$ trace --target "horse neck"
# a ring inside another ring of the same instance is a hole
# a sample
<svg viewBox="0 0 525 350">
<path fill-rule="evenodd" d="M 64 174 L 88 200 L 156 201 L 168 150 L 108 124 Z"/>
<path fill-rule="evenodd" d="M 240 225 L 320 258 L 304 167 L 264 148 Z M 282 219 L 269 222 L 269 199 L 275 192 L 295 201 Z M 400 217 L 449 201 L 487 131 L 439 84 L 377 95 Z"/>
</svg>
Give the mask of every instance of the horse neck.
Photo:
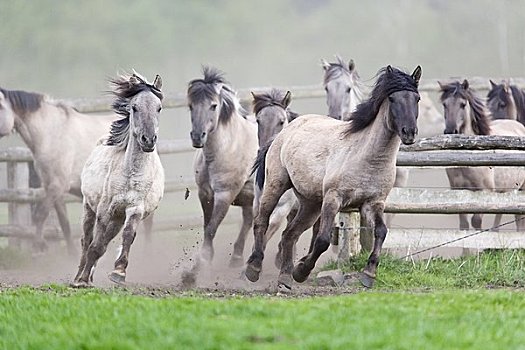
<svg viewBox="0 0 525 350">
<path fill-rule="evenodd" d="M 365 96 L 359 81 L 354 80 L 350 95 L 349 112 L 352 113 L 356 110 L 357 106 L 364 100 Z"/>
<path fill-rule="evenodd" d="M 223 122 L 219 121 L 215 130 L 209 134 L 208 138 L 203 148 L 203 153 L 207 162 L 210 162 L 217 159 L 221 155 L 229 155 L 237 149 L 235 146 L 235 140 L 239 138 L 240 133 L 242 133 L 242 124 L 245 120 L 236 110 L 227 122 Z"/>
<path fill-rule="evenodd" d="M 359 144 L 361 145 L 361 156 L 364 161 L 370 164 L 375 164 L 382 165 L 390 163 L 394 163 L 400 146 L 400 139 L 395 132 L 391 129 L 389 119 L 389 104 L 386 100 L 382 105 L 375 119 L 369 127 L 361 131 L 361 135 Z"/>
<path fill-rule="evenodd" d="M 49 130 L 56 126 L 63 125 L 64 121 L 62 121 L 63 112 L 57 107 L 43 101 L 41 107 L 36 111 L 30 114 L 24 116 L 16 115 L 15 120 L 15 129 L 32 152 L 34 154 L 44 149 L 44 145 L 46 141 L 45 134 L 54 130 Z"/>
</svg>

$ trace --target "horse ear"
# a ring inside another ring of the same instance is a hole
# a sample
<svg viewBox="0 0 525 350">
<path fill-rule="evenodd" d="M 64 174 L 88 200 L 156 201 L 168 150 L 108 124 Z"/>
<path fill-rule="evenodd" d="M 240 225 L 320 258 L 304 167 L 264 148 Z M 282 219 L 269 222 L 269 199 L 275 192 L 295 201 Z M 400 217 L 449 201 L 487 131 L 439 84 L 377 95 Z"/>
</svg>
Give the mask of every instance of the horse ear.
<svg viewBox="0 0 525 350">
<path fill-rule="evenodd" d="M 440 90 L 443 90 L 441 91 L 445 90 L 445 84 L 439 81 L 437 81 L 438 84 L 440 88 Z"/>
<path fill-rule="evenodd" d="M 414 80 L 416 84 L 417 85 L 418 85 L 422 74 L 422 69 L 420 65 L 418 65 L 413 72 L 411 76 Z"/>
<path fill-rule="evenodd" d="M 352 72 L 355 68 L 355 64 L 353 59 L 350 59 L 348 67 L 349 67 L 349 71 Z"/>
<path fill-rule="evenodd" d="M 388 65 L 386 68 L 386 72 L 390 74 L 391 73 L 393 73 L 393 68 L 390 66 L 392 65 Z"/>
<path fill-rule="evenodd" d="M 290 91 L 287 91 L 281 103 L 286 108 L 288 107 L 291 101 L 292 96 Z"/>
<path fill-rule="evenodd" d="M 153 85 L 156 89 L 161 90 L 162 86 L 162 77 L 161 79 L 160 75 L 156 75 L 155 79 L 153 83 Z"/>
<path fill-rule="evenodd" d="M 464 79 L 464 80 L 461 85 L 463 86 L 461 87 L 465 90 L 467 90 L 469 87 L 469 83 L 467 79 Z"/>
<path fill-rule="evenodd" d="M 250 91 L 250 95 L 251 94 L 253 99 L 255 100 L 257 97 L 257 95 L 252 91 Z"/>
<path fill-rule="evenodd" d="M 498 83 L 497 85 L 492 79 L 489 79 L 490 84 L 492 89 L 497 87 Z"/>
<path fill-rule="evenodd" d="M 321 64 L 323 68 L 325 71 L 329 69 L 330 67 L 330 63 L 326 61 L 326 60 L 322 58 L 321 60 Z"/>
</svg>

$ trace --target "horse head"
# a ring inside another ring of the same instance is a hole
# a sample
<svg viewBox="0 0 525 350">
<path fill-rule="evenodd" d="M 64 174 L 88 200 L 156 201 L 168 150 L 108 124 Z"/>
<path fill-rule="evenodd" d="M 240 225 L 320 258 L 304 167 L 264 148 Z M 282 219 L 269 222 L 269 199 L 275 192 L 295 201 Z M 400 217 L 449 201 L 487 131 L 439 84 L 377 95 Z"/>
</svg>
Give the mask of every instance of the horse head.
<svg viewBox="0 0 525 350">
<path fill-rule="evenodd" d="M 14 128 L 15 120 L 15 114 L 9 101 L 7 97 L 7 91 L 0 89 L 0 137 L 6 136 L 12 133 Z"/>
<path fill-rule="evenodd" d="M 252 93 L 253 99 L 253 106 L 258 127 L 258 132 L 259 148 L 265 145 L 287 125 L 289 117 L 287 111 L 287 109 L 291 101 L 291 94 L 289 90 L 285 93 L 279 90 L 273 89 L 269 92 L 261 93 Z"/>
<path fill-rule="evenodd" d="M 205 145 L 209 135 L 215 131 L 220 123 L 226 123 L 235 111 L 240 111 L 241 107 L 233 89 L 227 83 L 223 77 L 223 73 L 213 68 L 207 67 L 203 67 L 204 79 L 193 79 L 188 85 L 187 95 L 189 108 L 191 117 L 192 127 L 190 134 L 194 148 L 201 148 Z"/>
<path fill-rule="evenodd" d="M 490 80 L 491 88 L 487 96 L 487 106 L 491 113 L 493 119 L 511 119 L 516 120 L 518 119 L 516 106 L 511 88 L 508 82 L 504 82 L 501 84 L 497 84 Z"/>
<path fill-rule="evenodd" d="M 349 61 L 348 65 L 338 56 L 336 56 L 337 62 L 331 64 L 322 58 L 321 62 L 324 72 L 324 80 L 323 84 L 326 92 L 326 100 L 328 107 L 328 115 L 333 118 L 340 119 L 352 112 L 351 108 L 352 102 L 352 90 L 356 88 L 355 84 L 355 80 L 359 78 L 355 69 L 355 64 L 353 60 Z"/>
<path fill-rule="evenodd" d="M 419 111 L 418 104 L 420 98 L 417 89 L 422 72 L 421 67 L 417 66 L 410 77 L 412 80 L 410 88 L 404 84 L 400 85 L 403 89 L 393 92 L 388 95 L 389 107 L 389 116 L 391 123 L 391 127 L 398 135 L 400 137 L 403 144 L 412 144 L 415 142 L 415 138 L 418 132 L 417 121 Z M 388 66 L 386 70 L 386 74 L 394 74 L 399 75 L 399 73 L 395 73 L 392 67 Z"/>
</svg>

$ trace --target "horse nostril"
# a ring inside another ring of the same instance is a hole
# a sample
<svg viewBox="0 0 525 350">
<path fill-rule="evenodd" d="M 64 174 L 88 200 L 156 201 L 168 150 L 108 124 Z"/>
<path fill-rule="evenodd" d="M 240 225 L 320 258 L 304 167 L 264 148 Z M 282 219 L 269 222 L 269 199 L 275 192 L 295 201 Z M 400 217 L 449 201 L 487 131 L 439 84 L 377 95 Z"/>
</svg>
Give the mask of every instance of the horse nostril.
<svg viewBox="0 0 525 350">
<path fill-rule="evenodd" d="M 152 142 L 155 143 L 156 142 L 158 137 L 156 136 L 158 135 L 154 135 L 152 138 Z"/>
<path fill-rule="evenodd" d="M 407 134 L 407 130 L 406 127 L 402 127 L 402 132 L 405 136 Z"/>
<path fill-rule="evenodd" d="M 146 136 L 144 135 L 141 136 L 141 140 L 143 143 L 147 143 L 147 141 L 148 141 Z"/>
<path fill-rule="evenodd" d="M 202 132 L 202 137 L 205 137 L 206 136 L 206 132 Z"/>
</svg>

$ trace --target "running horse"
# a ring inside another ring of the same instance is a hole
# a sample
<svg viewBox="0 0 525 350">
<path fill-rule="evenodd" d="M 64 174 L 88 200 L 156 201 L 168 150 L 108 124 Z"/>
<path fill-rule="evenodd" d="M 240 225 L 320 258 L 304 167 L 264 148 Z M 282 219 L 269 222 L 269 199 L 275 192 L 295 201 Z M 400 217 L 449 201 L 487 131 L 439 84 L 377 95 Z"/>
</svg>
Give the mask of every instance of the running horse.
<svg viewBox="0 0 525 350">
<path fill-rule="evenodd" d="M 71 237 L 71 229 L 64 197 L 68 192 L 81 197 L 81 180 L 80 176 L 84 163 L 100 138 L 108 133 L 111 123 L 117 118 L 114 114 L 108 115 L 91 116 L 80 113 L 73 108 L 61 102 L 42 94 L 17 90 L 8 90 L 0 87 L 0 136 L 6 136 L 15 131 L 19 134 L 32 153 L 36 170 L 45 190 L 45 195 L 42 201 L 37 202 L 34 214 L 34 220 L 36 227 L 36 235 L 33 248 L 38 252 L 43 251 L 47 248 L 43 235 L 43 228 L 50 211 L 54 207 L 56 211 L 60 226 L 65 238 L 68 250 L 73 255 L 76 250 Z"/>
<path fill-rule="evenodd" d="M 250 172 L 257 153 L 257 125 L 246 119 L 247 114 L 241 106 L 238 98 L 219 70 L 209 67 L 203 67 L 203 78 L 195 79 L 189 82 L 187 94 L 192 126 L 190 135 L 193 147 L 197 148 L 194 163 L 195 180 L 198 188 L 198 194 L 204 217 L 204 240 L 200 250 L 200 256 L 196 260 L 191 272 L 183 274 L 183 283 L 193 283 L 201 261 L 210 263 L 214 257 L 213 240 L 217 230 L 227 213 L 231 205 L 241 206 L 243 222 L 230 260 L 230 267 L 242 266 L 243 254 L 246 237 L 253 223 L 254 179 Z"/>
<path fill-rule="evenodd" d="M 94 267 L 99 258 L 104 254 L 110 241 L 123 229 L 122 244 L 114 269 L 109 276 L 110 280 L 120 284 L 125 282 L 126 272 L 130 248 L 135 238 L 138 224 L 152 213 L 158 206 L 164 191 L 164 171 L 156 147 L 158 135 L 158 120 L 162 107 L 162 79 L 157 75 L 152 85 L 135 72 L 131 77 L 121 76 L 111 81 L 114 88 L 115 101 L 112 106 L 115 112 L 122 117 L 112 123 L 109 137 L 101 141 L 94 149 L 87 160 L 82 172 L 83 220 L 82 252 L 77 275 L 72 284 L 75 288 L 90 286 L 93 280 Z"/>
<path fill-rule="evenodd" d="M 376 83 L 369 98 L 359 105 L 348 121 L 342 121 L 324 116 L 312 115 L 300 117 L 279 133 L 265 154 L 258 157 L 259 166 L 264 166 L 266 178 L 259 211 L 254 224 L 254 247 L 246 266 L 245 275 L 252 282 L 258 281 L 264 256 L 264 235 L 267 230 L 270 216 L 283 193 L 292 187 L 299 203 L 298 213 L 282 233 L 282 262 L 278 282 L 279 286 L 290 289 L 292 285 L 292 278 L 299 283 L 306 280 L 319 257 L 330 246 L 330 235 L 335 217 L 339 211 L 352 208 L 359 208 L 360 212 L 374 232 L 375 239 L 373 250 L 360 277 L 361 283 L 367 287 L 373 287 L 381 250 L 387 231 L 383 216 L 385 201 L 394 184 L 396 159 L 400 143 L 413 144 L 417 133 L 418 101 L 418 83 L 422 74 L 419 66 L 409 75 L 391 66 L 381 69 Z M 314 224 L 320 216 L 320 230 L 310 251 L 293 267 L 293 246 L 302 233 Z"/>
</svg>

